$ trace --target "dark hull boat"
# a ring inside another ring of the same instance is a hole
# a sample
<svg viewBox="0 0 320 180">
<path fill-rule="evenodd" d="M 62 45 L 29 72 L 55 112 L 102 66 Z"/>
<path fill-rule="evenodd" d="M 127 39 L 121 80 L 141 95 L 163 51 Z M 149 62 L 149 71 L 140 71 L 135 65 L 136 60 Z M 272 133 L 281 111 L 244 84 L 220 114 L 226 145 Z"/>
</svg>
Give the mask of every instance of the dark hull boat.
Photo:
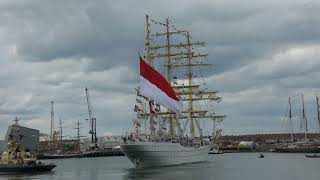
<svg viewBox="0 0 320 180">
<path fill-rule="evenodd" d="M 305 157 L 310 158 L 320 158 L 320 155 L 314 154 L 312 155 L 305 155 Z"/>
<path fill-rule="evenodd" d="M 0 172 L 44 172 L 51 171 L 52 169 L 56 167 L 56 165 L 52 164 L 45 164 L 27 165 L 9 164 L 3 165 L 2 163 L 0 166 Z"/>
<path fill-rule="evenodd" d="M 81 157 L 81 156 L 80 152 L 79 154 L 46 154 L 38 156 L 38 159 L 57 159 L 72 158 L 77 158 Z"/>
</svg>

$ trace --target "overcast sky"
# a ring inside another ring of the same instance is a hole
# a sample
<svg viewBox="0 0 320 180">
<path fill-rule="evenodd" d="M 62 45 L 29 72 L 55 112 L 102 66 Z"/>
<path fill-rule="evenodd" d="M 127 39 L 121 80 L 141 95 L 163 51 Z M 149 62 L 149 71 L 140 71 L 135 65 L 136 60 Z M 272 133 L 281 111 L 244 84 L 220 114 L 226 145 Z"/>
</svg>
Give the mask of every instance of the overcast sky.
<svg viewBox="0 0 320 180">
<path fill-rule="evenodd" d="M 50 128 L 50 100 L 55 101 L 56 127 L 61 116 L 66 135 L 75 136 L 75 122 L 81 119 L 83 130 L 82 135 L 87 135 L 89 123 L 83 119 L 88 117 L 84 88 L 89 87 L 92 104 L 97 121 L 99 135 L 120 134 L 131 126 L 132 111 L 135 100 L 134 88 L 139 84 L 137 53 L 143 51 L 145 36 L 145 15 L 149 14 L 153 19 L 162 20 L 169 16 L 176 26 L 190 31 L 194 39 L 207 42 L 206 50 L 209 54 L 208 61 L 215 66 L 206 79 L 209 87 L 219 91 L 224 100 L 216 106 L 217 113 L 228 115 L 223 124 L 223 134 L 242 134 L 283 132 L 283 121 L 287 107 L 288 96 L 300 93 L 305 93 L 307 116 L 312 131 L 316 131 L 318 127 L 315 120 L 315 95 L 319 94 L 320 82 L 320 16 L 320 1 L 288 0 L 249 1 L 203 0 L 163 0 L 159 1 L 141 0 L 114 1 L 90 0 L 47 1 L 43 0 L 0 0 L 0 128 L 0 137 L 4 137 L 6 128 L 16 116 L 20 118 L 22 125 L 39 129 L 44 133 L 48 133 Z M 300 117 L 301 100 L 297 97 L 293 99 L 295 115 Z M 296 116 L 295 122 L 298 130 L 299 122 Z"/>
</svg>

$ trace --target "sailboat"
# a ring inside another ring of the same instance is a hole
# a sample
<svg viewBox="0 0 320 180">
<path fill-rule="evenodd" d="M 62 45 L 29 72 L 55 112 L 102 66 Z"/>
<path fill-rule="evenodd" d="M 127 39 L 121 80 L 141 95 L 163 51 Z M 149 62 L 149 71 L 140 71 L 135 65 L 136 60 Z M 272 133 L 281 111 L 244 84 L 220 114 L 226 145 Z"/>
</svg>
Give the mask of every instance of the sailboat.
<svg viewBox="0 0 320 180">
<path fill-rule="evenodd" d="M 129 160 L 138 168 L 178 165 L 182 164 L 206 161 L 211 147 L 211 142 L 209 137 L 205 137 L 201 125 L 205 119 L 216 121 L 221 121 L 226 117 L 223 115 L 216 115 L 213 110 L 209 102 L 214 103 L 221 101 L 221 97 L 217 96 L 217 91 L 207 91 L 207 88 L 201 86 L 205 84 L 203 76 L 196 74 L 196 69 L 201 73 L 201 68 L 210 65 L 203 63 L 208 54 L 197 53 L 195 46 L 204 46 L 205 43 L 197 41 L 193 43 L 189 31 L 179 30 L 169 22 L 168 17 L 164 23 L 153 20 L 147 14 L 146 19 L 146 51 L 145 56 L 139 58 L 140 64 L 140 86 L 136 90 L 137 94 L 136 103 L 134 110 L 135 114 L 133 130 L 123 138 L 123 142 L 120 147 Z M 165 28 L 164 32 L 151 33 L 151 25 Z M 186 129 L 189 124 L 189 131 Z M 200 80 L 204 84 L 199 84 Z"/>
<path fill-rule="evenodd" d="M 320 115 L 319 102 L 319 98 L 320 97 L 316 96 L 316 102 L 317 116 L 318 124 L 319 128 L 318 126 L 319 129 L 318 129 L 320 132 Z M 320 158 L 320 155 L 318 154 L 314 154 L 312 155 L 305 155 L 305 157 L 310 158 Z M 319 145 L 317 148 L 320 150 L 320 149 Z"/>
<path fill-rule="evenodd" d="M 293 118 L 292 105 L 291 103 L 292 97 L 300 96 L 300 94 L 292 96 L 289 97 L 288 104 L 288 112 L 287 112 L 289 125 L 290 127 L 290 143 L 284 143 L 280 145 L 275 150 L 276 152 L 285 153 L 320 153 L 320 149 L 315 142 L 308 141 L 307 137 L 308 131 L 308 123 L 305 112 L 304 96 L 302 92 L 301 96 L 302 108 L 301 114 L 300 129 L 305 131 L 304 132 L 304 140 L 302 141 L 294 141 L 294 135 L 297 136 L 300 134 L 294 134 L 294 129 L 292 118 Z M 319 106 L 318 101 L 318 97 L 317 100 L 317 109 Z M 318 113 L 318 117 L 320 117 L 319 115 L 319 111 L 317 111 Z M 295 138 L 298 139 L 298 138 L 299 137 Z M 300 136 L 302 135 L 301 133 Z"/>
</svg>

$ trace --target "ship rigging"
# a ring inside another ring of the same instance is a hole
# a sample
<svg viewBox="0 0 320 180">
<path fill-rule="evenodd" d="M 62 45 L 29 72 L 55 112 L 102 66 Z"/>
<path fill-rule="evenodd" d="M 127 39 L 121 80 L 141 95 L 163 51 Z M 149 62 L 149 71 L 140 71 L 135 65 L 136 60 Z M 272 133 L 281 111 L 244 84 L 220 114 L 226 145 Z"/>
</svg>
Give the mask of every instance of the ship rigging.
<svg viewBox="0 0 320 180">
<path fill-rule="evenodd" d="M 217 91 L 210 91 L 206 88 L 205 77 L 202 73 L 202 68 L 212 66 L 204 62 L 207 58 L 207 54 L 201 52 L 198 48 L 204 46 L 205 42 L 193 41 L 189 32 L 184 30 L 179 30 L 170 22 L 168 18 L 163 22 L 159 22 L 151 19 L 146 15 L 146 33 L 145 56 L 140 58 L 140 87 L 136 89 L 137 93 L 136 104 L 134 108 L 135 116 L 133 120 L 134 124 L 134 129 L 128 137 L 124 137 L 124 142 L 120 147 L 124 153 L 136 167 L 165 166 L 204 161 L 208 160 L 208 155 L 210 148 L 210 139 L 206 138 L 204 135 L 200 120 L 205 119 L 210 119 L 214 122 L 221 122 L 225 117 L 225 115 L 216 115 L 211 103 L 220 102 L 222 97 L 217 96 Z M 152 34 L 151 29 L 156 31 L 160 31 Z M 141 131 L 143 128 L 142 124 L 144 124 L 144 133 Z"/>
<path fill-rule="evenodd" d="M 161 70 L 165 74 L 168 81 L 175 90 L 176 94 L 180 96 L 180 101 L 184 102 L 184 109 L 178 118 L 170 111 L 166 110 L 150 113 L 150 106 L 149 108 L 149 112 L 137 112 L 139 113 L 138 117 L 149 118 L 152 122 L 156 118 L 160 118 L 169 123 L 169 131 L 170 137 L 175 137 L 180 130 L 187 132 L 186 126 L 189 125 L 189 133 L 192 138 L 199 136 L 203 136 L 203 131 L 200 125 L 200 119 L 210 119 L 216 122 L 221 122 L 225 117 L 225 115 L 216 115 L 213 111 L 213 106 L 206 102 L 221 102 L 221 97 L 217 96 L 218 91 L 208 91 L 205 85 L 204 77 L 200 68 L 213 66 L 207 62 L 206 64 L 208 54 L 197 51 L 197 47 L 204 47 L 206 43 L 198 41 L 193 42 L 190 33 L 184 30 L 180 30 L 170 23 L 169 19 L 167 17 L 164 23 L 153 20 L 147 14 L 146 19 L 146 53 L 145 57 L 149 65 Z M 151 29 L 152 25 L 157 25 L 164 28 L 164 32 L 151 33 Z M 183 119 L 184 120 L 183 129 L 179 127 Z M 205 108 L 201 108 L 201 106 L 206 106 Z M 146 103 L 146 107 L 150 104 Z"/>
</svg>

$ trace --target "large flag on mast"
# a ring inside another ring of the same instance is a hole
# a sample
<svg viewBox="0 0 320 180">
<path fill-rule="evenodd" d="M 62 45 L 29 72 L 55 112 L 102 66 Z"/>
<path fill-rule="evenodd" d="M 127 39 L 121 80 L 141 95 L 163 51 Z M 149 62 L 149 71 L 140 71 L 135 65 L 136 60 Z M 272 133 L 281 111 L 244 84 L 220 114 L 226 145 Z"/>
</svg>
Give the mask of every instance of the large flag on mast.
<svg viewBox="0 0 320 180">
<path fill-rule="evenodd" d="M 167 80 L 158 72 L 152 67 L 149 65 L 140 57 L 140 91 L 141 95 L 142 95 L 153 100 L 157 103 L 163 106 L 176 113 L 180 112 L 182 108 L 182 104 L 177 97 L 176 94 L 171 86 Z"/>
</svg>

